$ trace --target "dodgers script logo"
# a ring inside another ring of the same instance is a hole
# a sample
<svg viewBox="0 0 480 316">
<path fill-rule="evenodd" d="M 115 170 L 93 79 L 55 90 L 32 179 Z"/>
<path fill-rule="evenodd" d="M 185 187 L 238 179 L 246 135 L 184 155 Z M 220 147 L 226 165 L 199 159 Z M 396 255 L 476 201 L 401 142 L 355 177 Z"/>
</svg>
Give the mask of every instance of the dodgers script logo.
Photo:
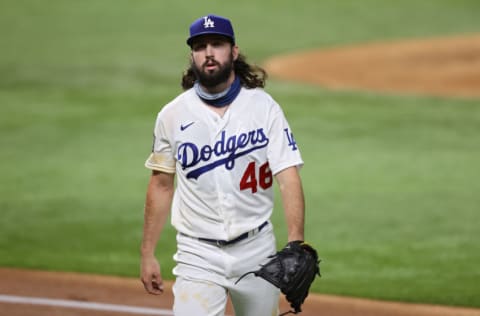
<svg viewBox="0 0 480 316">
<path fill-rule="evenodd" d="M 269 141 L 262 128 L 227 137 L 226 132 L 222 131 L 220 139 L 212 145 L 207 144 L 200 147 L 193 143 L 189 142 L 184 142 L 178 147 L 177 154 L 177 159 L 181 164 L 183 169 L 194 168 L 187 173 L 186 177 L 196 179 L 201 175 L 217 167 L 224 165 L 227 170 L 233 169 L 235 165 L 235 160 L 240 157 L 267 146 Z M 210 162 L 200 167 L 193 168 L 202 162 Z"/>
</svg>

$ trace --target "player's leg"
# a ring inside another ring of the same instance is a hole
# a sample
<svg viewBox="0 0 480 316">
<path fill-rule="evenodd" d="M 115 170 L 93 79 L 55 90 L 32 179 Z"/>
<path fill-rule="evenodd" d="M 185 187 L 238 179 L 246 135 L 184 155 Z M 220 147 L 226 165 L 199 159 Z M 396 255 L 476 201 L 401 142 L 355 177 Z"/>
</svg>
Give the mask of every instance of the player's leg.
<svg viewBox="0 0 480 316">
<path fill-rule="evenodd" d="M 224 288 L 213 283 L 201 281 L 191 281 L 178 276 L 173 287 L 174 299 L 173 311 L 175 316 L 224 316 L 227 300 L 227 294 Z"/>
<path fill-rule="evenodd" d="M 249 316 L 256 315 L 277 316 L 279 313 L 278 303 L 279 305 L 279 291 L 275 286 L 264 280 L 253 275 L 248 275 L 243 279 L 230 291 L 230 295 L 236 316 Z"/>
<path fill-rule="evenodd" d="M 175 283 L 173 287 L 174 298 L 174 316 L 224 316 L 228 296 L 227 291 L 223 286 L 224 280 L 224 267 L 222 253 L 216 245 L 200 241 L 193 238 L 178 234 L 177 237 L 177 251 L 174 258 L 177 263 L 173 271 L 176 277 Z"/>
<path fill-rule="evenodd" d="M 278 288 L 261 278 L 256 277 L 252 274 L 247 275 L 236 283 L 240 276 L 250 271 L 259 269 L 260 265 L 268 261 L 268 256 L 275 254 L 276 248 L 275 237 L 273 233 L 273 228 L 270 224 L 258 234 L 248 239 L 237 244 L 228 250 L 233 261 L 231 273 L 229 273 L 229 281 L 231 282 L 228 288 L 236 316 L 278 315 L 279 292 Z"/>
</svg>

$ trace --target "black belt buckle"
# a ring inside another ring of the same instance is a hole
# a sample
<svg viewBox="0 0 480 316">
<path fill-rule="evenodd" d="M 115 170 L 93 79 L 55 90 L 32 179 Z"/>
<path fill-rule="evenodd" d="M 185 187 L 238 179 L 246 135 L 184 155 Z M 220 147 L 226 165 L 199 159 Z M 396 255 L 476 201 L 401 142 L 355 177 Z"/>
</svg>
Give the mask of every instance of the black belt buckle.
<svg viewBox="0 0 480 316">
<path fill-rule="evenodd" d="M 223 247 L 228 245 L 233 244 L 247 238 L 248 237 L 248 233 L 245 233 L 241 235 L 232 240 L 226 241 L 228 240 L 220 240 L 208 239 L 200 238 L 200 240 L 216 244 L 219 247 Z"/>
<path fill-rule="evenodd" d="M 218 247 L 222 247 L 227 245 L 231 243 L 234 243 L 234 240 L 230 241 L 224 240 L 216 240 L 215 242 Z"/>
<path fill-rule="evenodd" d="M 198 240 L 207 242 L 215 244 L 219 247 L 222 247 L 236 243 L 249 237 L 250 233 L 251 232 L 246 232 L 233 239 L 228 241 L 226 240 L 219 240 L 204 238 L 198 238 Z M 268 223 L 268 221 L 266 221 L 260 225 L 257 229 L 257 233 L 261 231 Z"/>
</svg>

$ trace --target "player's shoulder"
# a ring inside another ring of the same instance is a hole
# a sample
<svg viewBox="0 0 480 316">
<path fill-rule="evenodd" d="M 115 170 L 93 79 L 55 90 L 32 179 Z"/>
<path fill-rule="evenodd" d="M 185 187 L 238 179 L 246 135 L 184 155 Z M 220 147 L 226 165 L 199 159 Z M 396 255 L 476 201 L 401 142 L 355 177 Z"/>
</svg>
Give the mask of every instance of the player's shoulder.
<svg viewBox="0 0 480 316">
<path fill-rule="evenodd" d="M 184 91 L 166 104 L 165 105 L 161 110 L 162 111 L 169 111 L 176 110 L 185 106 L 186 106 L 194 93 L 194 89 L 189 89 Z"/>
<path fill-rule="evenodd" d="M 255 88 L 248 88 L 244 87 L 242 90 L 242 91 L 246 96 L 253 97 L 260 99 L 263 99 L 268 100 L 272 99 L 271 95 L 262 88 L 259 87 Z"/>
<path fill-rule="evenodd" d="M 249 89 L 245 87 L 242 91 L 244 100 L 249 104 L 255 104 L 256 107 L 264 108 L 265 107 L 276 110 L 281 108 L 280 106 L 274 98 L 266 91 L 262 88 L 253 88 Z"/>
<path fill-rule="evenodd" d="M 242 93 L 244 97 L 255 101 L 256 103 L 263 102 L 267 104 L 275 104 L 277 103 L 269 93 L 262 88 L 242 88 Z"/>
<path fill-rule="evenodd" d="M 192 89 L 188 89 L 180 94 L 163 106 L 160 110 L 158 115 L 161 116 L 170 116 L 175 115 L 178 113 L 184 112 L 187 110 L 186 108 L 191 101 L 192 99 L 192 95 L 194 94 L 194 90 Z"/>
</svg>

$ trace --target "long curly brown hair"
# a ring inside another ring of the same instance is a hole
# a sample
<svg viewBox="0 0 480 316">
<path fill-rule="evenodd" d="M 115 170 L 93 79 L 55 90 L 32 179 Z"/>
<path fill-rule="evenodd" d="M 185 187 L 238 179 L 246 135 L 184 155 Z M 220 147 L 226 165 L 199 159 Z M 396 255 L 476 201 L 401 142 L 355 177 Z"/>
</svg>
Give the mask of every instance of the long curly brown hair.
<svg viewBox="0 0 480 316">
<path fill-rule="evenodd" d="M 267 75 L 266 71 L 259 66 L 255 65 L 251 65 L 246 61 L 246 57 L 240 53 L 237 59 L 233 62 L 233 67 L 235 74 L 239 76 L 242 86 L 243 86 L 249 89 L 258 88 L 256 87 L 264 88 L 266 83 Z M 189 68 L 183 72 L 181 84 L 183 89 L 186 90 L 192 88 L 194 84 L 197 79 L 195 73 L 194 73 L 192 64 L 190 64 Z"/>
</svg>

